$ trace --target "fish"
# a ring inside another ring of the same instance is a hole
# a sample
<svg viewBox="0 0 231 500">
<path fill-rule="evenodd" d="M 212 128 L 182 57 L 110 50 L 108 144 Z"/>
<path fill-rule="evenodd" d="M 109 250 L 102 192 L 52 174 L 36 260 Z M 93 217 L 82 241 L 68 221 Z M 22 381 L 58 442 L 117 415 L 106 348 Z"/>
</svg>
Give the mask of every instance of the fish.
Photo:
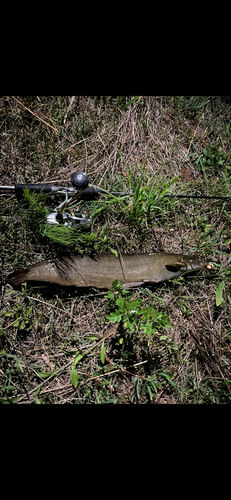
<svg viewBox="0 0 231 500">
<path fill-rule="evenodd" d="M 154 284 L 177 278 L 191 272 L 201 270 L 207 266 L 206 262 L 196 255 L 189 255 L 161 252 L 154 253 L 144 253 L 122 254 L 118 257 L 111 253 L 107 253 L 90 256 L 85 254 L 81 255 L 76 255 L 64 256 L 61 261 L 56 262 L 49 260 L 45 260 L 15 272 L 8 277 L 7 282 L 13 286 L 29 281 L 37 281 L 57 283 L 61 285 L 81 287 L 112 288 L 112 283 L 116 280 L 122 284 L 124 289 L 135 287 L 146 284 Z"/>
</svg>

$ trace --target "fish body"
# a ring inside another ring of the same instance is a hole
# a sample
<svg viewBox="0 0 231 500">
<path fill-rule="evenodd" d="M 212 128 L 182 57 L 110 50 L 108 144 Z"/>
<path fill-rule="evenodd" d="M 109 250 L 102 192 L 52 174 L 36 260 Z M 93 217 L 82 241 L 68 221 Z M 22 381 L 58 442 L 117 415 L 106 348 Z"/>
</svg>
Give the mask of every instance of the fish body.
<svg viewBox="0 0 231 500">
<path fill-rule="evenodd" d="M 68 257 L 64 257 L 60 263 L 56 264 L 48 260 L 42 261 L 27 268 L 17 271 L 8 277 L 8 282 L 12 285 L 17 285 L 29 280 L 51 282 L 69 286 L 105 288 L 111 289 L 113 281 L 117 280 L 123 284 L 123 288 L 128 288 L 141 285 L 145 283 L 160 283 L 164 281 L 176 278 L 193 271 L 197 271 L 207 266 L 197 255 L 192 256 L 162 252 L 158 253 L 142 254 L 123 254 L 118 258 L 112 254 L 100 254 L 94 257 L 86 255 L 72 255 Z"/>
</svg>

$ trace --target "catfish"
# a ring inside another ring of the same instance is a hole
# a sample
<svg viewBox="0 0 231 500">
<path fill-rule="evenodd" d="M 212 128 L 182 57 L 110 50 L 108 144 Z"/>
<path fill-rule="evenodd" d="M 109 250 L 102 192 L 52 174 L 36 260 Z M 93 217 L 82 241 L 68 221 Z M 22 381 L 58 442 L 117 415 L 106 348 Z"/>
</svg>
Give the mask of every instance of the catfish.
<svg viewBox="0 0 231 500">
<path fill-rule="evenodd" d="M 112 283 L 116 280 L 123 284 L 123 288 L 126 289 L 146 284 L 150 284 L 161 283 L 165 281 L 174 279 L 194 271 L 198 271 L 204 268 L 209 267 L 206 262 L 196 255 L 189 255 L 161 252 L 147 253 L 122 254 L 118 257 L 110 253 L 99 254 L 93 257 L 86 255 L 76 255 L 64 256 L 61 261 L 53 262 L 49 260 L 45 260 L 15 272 L 8 277 L 7 281 L 13 286 L 29 281 L 35 281 L 50 282 L 68 286 L 105 288 L 109 289 L 112 287 Z"/>
</svg>

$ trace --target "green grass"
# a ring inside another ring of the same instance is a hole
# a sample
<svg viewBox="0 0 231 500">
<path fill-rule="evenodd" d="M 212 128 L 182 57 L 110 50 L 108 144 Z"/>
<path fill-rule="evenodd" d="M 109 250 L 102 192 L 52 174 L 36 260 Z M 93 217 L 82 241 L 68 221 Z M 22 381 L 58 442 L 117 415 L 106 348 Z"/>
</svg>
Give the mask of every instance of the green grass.
<svg viewBox="0 0 231 500">
<path fill-rule="evenodd" d="M 133 334 L 141 330 L 148 336 L 151 335 L 159 334 L 156 330 L 164 328 L 171 328 L 172 326 L 169 322 L 167 316 L 160 311 L 156 310 L 152 307 L 142 309 L 140 299 L 131 300 L 123 297 L 124 293 L 130 293 L 126 290 L 120 289 L 121 285 L 115 282 L 113 285 L 116 291 L 114 294 L 111 289 L 106 296 L 111 302 L 110 306 L 117 306 L 114 312 L 109 312 L 111 313 L 105 317 L 112 323 L 117 323 L 121 330 Z M 120 343 L 124 342 L 122 336 L 120 339 Z M 120 290 L 120 295 L 118 296 L 118 289 Z M 159 337 L 161 341 L 163 338 Z M 164 337 L 164 339 L 168 337 Z"/>
<path fill-rule="evenodd" d="M 189 96 L 188 98 L 184 96 L 182 97 L 176 97 L 175 100 L 176 107 L 182 112 L 186 114 L 195 113 L 199 110 L 203 108 L 210 102 L 210 98 L 209 97 L 197 96 Z"/>
<path fill-rule="evenodd" d="M 70 97 L 16 96 L 36 117 L 10 97 L 0 98 L 2 167 L 1 184 L 11 185 L 17 182 L 50 182 L 56 185 L 70 185 L 70 174 L 77 170 L 87 171 L 92 184 L 106 190 L 98 201 L 78 204 L 76 210 L 89 210 L 93 223 L 89 231 L 83 231 L 79 228 L 54 227 L 45 225 L 46 215 L 62 201 L 57 197 L 27 193 L 20 202 L 12 195 L 0 194 L 1 271 L 2 283 L 0 322 L 0 402 L 7 404 L 229 404 L 231 391 L 230 374 L 231 333 L 230 312 L 231 299 L 229 262 L 231 233 L 229 203 L 220 201 L 174 199 L 165 197 L 166 193 L 202 193 L 210 195 L 230 195 L 230 165 L 231 142 L 228 117 L 231 112 L 231 102 L 221 97 L 205 96 L 174 97 L 100 96 L 78 97 L 71 101 Z M 157 286 L 125 291 L 117 284 L 112 291 L 67 287 L 46 283 L 32 286 L 28 283 L 14 290 L 4 280 L 15 270 L 48 258 L 58 259 L 63 253 L 112 252 L 117 255 L 133 252 L 164 251 L 179 253 L 198 253 L 209 261 L 221 263 L 216 272 L 203 271 Z M 108 195 L 108 191 L 127 191 L 127 197 Z M 58 134 L 38 118 L 57 128 Z M 184 167 L 193 175 L 185 178 Z"/>
</svg>

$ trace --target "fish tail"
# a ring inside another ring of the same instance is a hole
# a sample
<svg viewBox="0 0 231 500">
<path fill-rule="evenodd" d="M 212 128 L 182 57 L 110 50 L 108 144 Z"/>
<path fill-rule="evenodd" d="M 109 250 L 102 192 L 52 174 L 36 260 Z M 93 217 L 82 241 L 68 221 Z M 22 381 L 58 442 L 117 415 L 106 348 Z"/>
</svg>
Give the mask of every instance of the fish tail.
<svg viewBox="0 0 231 500">
<path fill-rule="evenodd" d="M 12 286 L 21 284 L 26 281 L 40 281 L 51 282 L 60 284 L 65 285 L 72 285 L 72 281 L 70 279 L 70 271 L 67 265 L 62 265 L 58 267 L 50 261 L 46 260 L 33 265 L 23 269 L 17 271 L 8 276 L 7 281 Z"/>
<path fill-rule="evenodd" d="M 28 281 L 28 279 L 29 269 L 22 269 L 20 270 L 15 272 L 8 276 L 7 281 L 10 285 L 14 286 L 15 285 L 19 285 L 23 282 Z"/>
<path fill-rule="evenodd" d="M 47 276 L 49 276 L 50 264 L 48 261 L 42 261 L 38 263 L 28 267 L 14 272 L 8 276 L 7 281 L 10 285 L 14 286 L 15 285 L 19 285 L 23 282 L 32 280 L 37 281 L 46 281 Z"/>
</svg>

